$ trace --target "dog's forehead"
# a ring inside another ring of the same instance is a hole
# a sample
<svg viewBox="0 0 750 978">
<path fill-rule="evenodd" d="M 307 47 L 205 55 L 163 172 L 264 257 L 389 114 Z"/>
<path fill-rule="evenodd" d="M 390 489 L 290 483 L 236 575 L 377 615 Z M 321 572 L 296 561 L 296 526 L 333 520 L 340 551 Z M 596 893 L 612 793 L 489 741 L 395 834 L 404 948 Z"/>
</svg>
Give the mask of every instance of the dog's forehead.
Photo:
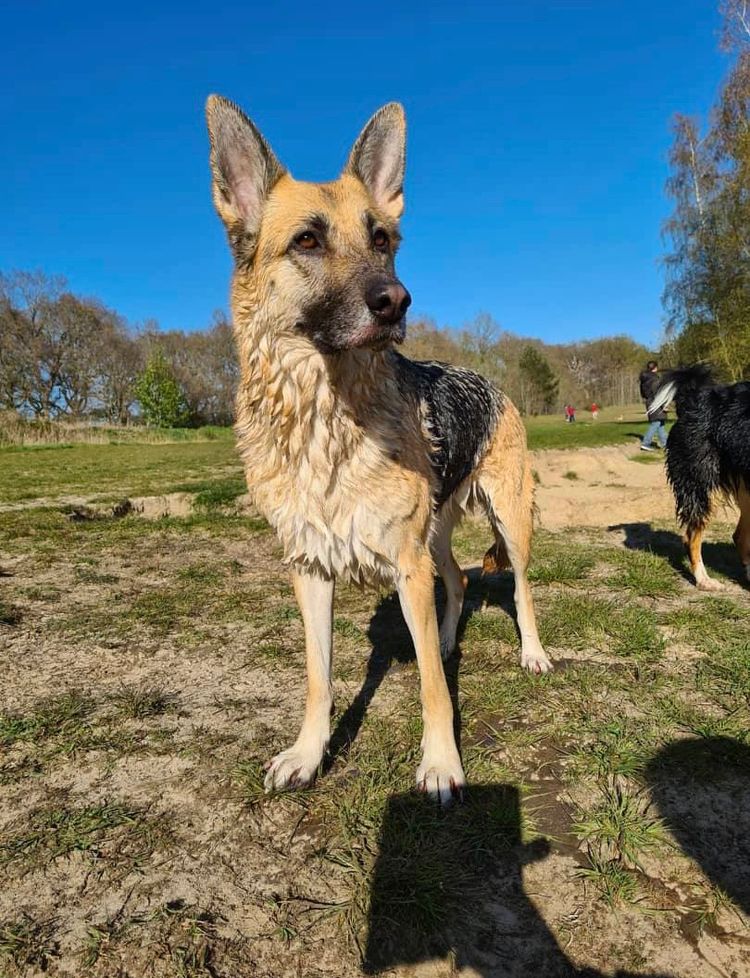
<svg viewBox="0 0 750 978">
<path fill-rule="evenodd" d="M 291 226 L 319 217 L 327 221 L 331 226 L 343 231 L 350 229 L 361 233 L 363 226 L 363 217 L 375 208 L 365 188 L 357 178 L 344 174 L 336 180 L 328 183 L 315 183 L 298 181 L 287 175 L 279 180 L 269 196 L 264 216 L 264 231 L 270 235 L 287 232 Z"/>
</svg>

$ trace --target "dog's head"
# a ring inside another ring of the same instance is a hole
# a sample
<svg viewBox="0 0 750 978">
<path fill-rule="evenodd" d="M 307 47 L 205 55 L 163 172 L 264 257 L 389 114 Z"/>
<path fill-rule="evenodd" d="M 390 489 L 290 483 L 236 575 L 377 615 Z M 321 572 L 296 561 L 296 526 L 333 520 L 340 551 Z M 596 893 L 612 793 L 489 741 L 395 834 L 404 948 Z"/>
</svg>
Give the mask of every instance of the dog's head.
<svg viewBox="0 0 750 978">
<path fill-rule="evenodd" d="M 221 97 L 210 96 L 207 106 L 214 203 L 228 233 L 238 272 L 250 276 L 256 301 L 274 310 L 280 322 L 307 335 L 321 352 L 329 354 L 360 347 L 381 348 L 404 339 L 404 316 L 412 298 L 395 275 L 394 262 L 399 240 L 398 222 L 403 209 L 403 182 L 405 162 L 405 120 L 402 107 L 394 102 L 383 107 L 370 119 L 355 143 L 340 178 L 328 184 L 297 182 L 285 171 L 258 130 L 236 105 Z"/>
</svg>

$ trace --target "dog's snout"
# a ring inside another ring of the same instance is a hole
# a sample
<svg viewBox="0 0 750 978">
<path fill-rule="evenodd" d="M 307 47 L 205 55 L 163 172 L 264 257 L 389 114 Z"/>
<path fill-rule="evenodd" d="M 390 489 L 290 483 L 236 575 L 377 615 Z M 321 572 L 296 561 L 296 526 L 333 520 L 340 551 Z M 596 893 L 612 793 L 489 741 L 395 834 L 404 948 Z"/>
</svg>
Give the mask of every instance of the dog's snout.
<svg viewBox="0 0 750 978">
<path fill-rule="evenodd" d="M 411 296 L 401 283 L 397 281 L 388 282 L 378 281 L 368 288 L 365 298 L 368 307 L 377 319 L 383 323 L 392 324 L 398 322 L 404 315 L 411 302 Z"/>
</svg>

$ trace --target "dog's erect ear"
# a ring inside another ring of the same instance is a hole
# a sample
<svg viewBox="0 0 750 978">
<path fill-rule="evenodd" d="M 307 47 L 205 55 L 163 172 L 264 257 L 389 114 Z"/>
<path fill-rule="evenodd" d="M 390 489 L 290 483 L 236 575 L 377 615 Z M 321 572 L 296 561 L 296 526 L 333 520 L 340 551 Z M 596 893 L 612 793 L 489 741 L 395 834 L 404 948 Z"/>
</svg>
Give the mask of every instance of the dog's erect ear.
<svg viewBox="0 0 750 978">
<path fill-rule="evenodd" d="M 354 175 L 362 181 L 379 207 L 392 217 L 397 219 L 402 214 L 404 205 L 403 188 L 405 165 L 405 149 L 406 127 L 404 111 L 400 104 L 394 102 L 383 106 L 369 121 L 360 134 L 351 152 L 344 171 Z"/>
<path fill-rule="evenodd" d="M 207 99 L 206 112 L 211 147 L 210 161 L 213 178 L 213 195 L 215 206 L 228 231 L 234 250 L 251 250 L 260 225 L 262 213 L 267 195 L 285 171 L 262 136 L 247 116 L 232 102 L 220 96 L 212 95 Z"/>
</svg>

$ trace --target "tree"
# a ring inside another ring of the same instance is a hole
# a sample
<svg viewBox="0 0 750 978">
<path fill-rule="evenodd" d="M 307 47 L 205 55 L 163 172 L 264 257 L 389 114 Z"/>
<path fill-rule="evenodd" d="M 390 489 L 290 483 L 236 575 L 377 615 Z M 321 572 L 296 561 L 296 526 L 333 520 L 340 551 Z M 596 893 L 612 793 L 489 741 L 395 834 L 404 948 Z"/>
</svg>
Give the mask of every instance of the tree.
<svg viewBox="0 0 750 978">
<path fill-rule="evenodd" d="M 522 379 L 523 400 L 521 406 L 524 414 L 548 413 L 556 404 L 559 382 L 545 358 L 535 346 L 527 345 L 524 350 L 519 361 L 519 367 Z"/>
<path fill-rule="evenodd" d="M 135 386 L 135 396 L 140 405 L 143 417 L 147 424 L 158 427 L 181 427 L 187 424 L 189 413 L 184 394 L 162 350 L 154 349 L 151 354 L 145 369 L 139 377 Z"/>
<path fill-rule="evenodd" d="M 729 381 L 750 375 L 750 40 L 746 4 L 740 0 L 731 0 L 723 5 L 725 16 L 725 44 L 738 52 L 710 119 L 708 130 L 702 137 L 697 122 L 679 115 L 674 126 L 675 138 L 670 157 L 672 172 L 667 188 L 676 206 L 664 230 L 673 247 L 666 259 L 667 281 L 664 297 L 668 317 L 666 334 L 674 352 L 689 351 L 714 362 Z"/>
</svg>

